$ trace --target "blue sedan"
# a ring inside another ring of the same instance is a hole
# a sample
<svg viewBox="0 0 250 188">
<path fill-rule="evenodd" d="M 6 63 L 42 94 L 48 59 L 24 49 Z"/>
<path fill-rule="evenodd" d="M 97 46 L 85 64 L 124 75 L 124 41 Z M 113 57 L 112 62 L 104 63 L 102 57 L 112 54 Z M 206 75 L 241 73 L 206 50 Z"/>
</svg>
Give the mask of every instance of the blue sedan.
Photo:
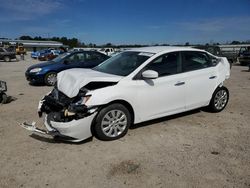
<svg viewBox="0 0 250 188">
<path fill-rule="evenodd" d="M 46 62 L 33 65 L 28 68 L 25 74 L 27 80 L 32 84 L 39 84 L 54 85 L 56 81 L 56 76 L 59 72 L 67 69 L 76 68 L 92 68 L 98 65 L 102 62 L 109 58 L 109 56 L 103 54 L 95 51 L 79 51 L 81 52 L 77 52 L 65 53 L 60 55 L 51 61 Z"/>
</svg>

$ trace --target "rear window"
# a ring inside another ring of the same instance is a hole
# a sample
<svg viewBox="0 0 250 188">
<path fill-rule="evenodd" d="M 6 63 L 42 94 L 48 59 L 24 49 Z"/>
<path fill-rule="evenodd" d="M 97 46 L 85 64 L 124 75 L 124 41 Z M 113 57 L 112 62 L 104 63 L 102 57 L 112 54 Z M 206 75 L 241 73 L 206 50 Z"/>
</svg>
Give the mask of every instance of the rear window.
<svg viewBox="0 0 250 188">
<path fill-rule="evenodd" d="M 185 52 L 182 52 L 182 64 L 183 72 L 185 72 L 195 70 L 206 68 L 211 66 L 211 60 L 207 54 L 202 52 L 196 52 L 189 51 Z"/>
</svg>

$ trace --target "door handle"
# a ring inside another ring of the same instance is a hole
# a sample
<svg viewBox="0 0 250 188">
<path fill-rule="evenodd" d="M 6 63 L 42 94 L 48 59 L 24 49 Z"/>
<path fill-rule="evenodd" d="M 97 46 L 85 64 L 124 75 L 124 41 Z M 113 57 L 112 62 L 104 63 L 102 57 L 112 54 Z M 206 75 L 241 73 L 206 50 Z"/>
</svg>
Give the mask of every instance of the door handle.
<svg viewBox="0 0 250 188">
<path fill-rule="evenodd" d="M 210 76 L 209 79 L 214 79 L 218 76 Z"/>
<path fill-rule="evenodd" d="M 178 86 L 186 84 L 184 83 L 186 82 L 182 82 L 180 81 L 176 83 L 175 86 Z"/>
</svg>

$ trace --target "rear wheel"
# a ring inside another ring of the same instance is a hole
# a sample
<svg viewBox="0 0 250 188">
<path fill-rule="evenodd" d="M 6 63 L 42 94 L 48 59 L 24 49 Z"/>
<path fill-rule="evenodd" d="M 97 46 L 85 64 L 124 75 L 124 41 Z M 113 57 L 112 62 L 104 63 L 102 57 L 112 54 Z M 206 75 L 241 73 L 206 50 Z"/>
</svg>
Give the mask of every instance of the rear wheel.
<svg viewBox="0 0 250 188">
<path fill-rule="evenodd" d="M 131 117 L 130 113 L 127 108 L 123 105 L 118 103 L 114 103 L 102 109 L 101 109 L 96 118 L 96 122 L 94 125 L 94 130 L 98 139 L 109 141 L 118 139 L 122 137 L 126 134 L 131 123 Z"/>
<path fill-rule="evenodd" d="M 56 83 L 57 77 L 57 73 L 55 72 L 50 72 L 46 74 L 45 77 L 44 81 L 46 85 L 51 86 L 52 86 Z"/>
<path fill-rule="evenodd" d="M 223 86 L 222 87 L 218 87 L 213 94 L 212 98 L 209 105 L 209 109 L 213 112 L 219 112 L 223 110 L 226 106 L 228 102 L 229 98 L 229 92 L 227 88 Z"/>
<path fill-rule="evenodd" d="M 12 59 L 8 56 L 5 56 L 4 59 L 5 62 L 10 62 L 11 60 Z"/>
</svg>

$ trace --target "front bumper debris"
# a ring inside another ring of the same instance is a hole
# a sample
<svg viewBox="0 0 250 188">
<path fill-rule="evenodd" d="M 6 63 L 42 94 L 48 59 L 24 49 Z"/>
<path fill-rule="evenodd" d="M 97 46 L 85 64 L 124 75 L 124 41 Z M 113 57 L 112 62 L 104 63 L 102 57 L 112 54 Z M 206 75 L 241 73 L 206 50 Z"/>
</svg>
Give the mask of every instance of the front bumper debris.
<svg viewBox="0 0 250 188">
<path fill-rule="evenodd" d="M 33 132 L 31 133 L 36 134 L 44 136 L 44 135 L 55 136 L 56 134 L 56 132 L 50 132 L 36 127 L 36 122 L 33 122 L 30 124 L 26 122 L 19 124 L 20 126 L 27 130 Z"/>
<path fill-rule="evenodd" d="M 84 118 L 76 120 L 75 119 L 71 121 L 67 122 L 60 122 L 52 121 L 48 121 L 47 117 L 46 115 L 44 124 L 47 130 L 56 130 L 60 136 L 73 138 L 69 141 L 76 142 L 82 141 L 91 137 L 92 137 L 91 125 L 92 125 L 93 120 L 97 113 L 98 112 L 94 112 L 94 113 Z"/>
<path fill-rule="evenodd" d="M 51 138 L 53 138 L 57 136 L 60 137 L 65 140 L 73 142 L 79 142 L 89 138 L 92 137 L 91 126 L 93 120 L 96 114 L 96 112 L 89 116 L 78 120 L 73 120 L 69 122 L 62 122 L 48 121 L 47 119 L 47 115 L 45 118 L 44 125 L 46 129 L 47 130 L 41 129 L 36 127 L 36 122 L 32 122 L 31 124 L 25 122 L 21 124 L 19 124 L 20 126 L 36 135 L 43 136 L 47 136 Z"/>
</svg>

